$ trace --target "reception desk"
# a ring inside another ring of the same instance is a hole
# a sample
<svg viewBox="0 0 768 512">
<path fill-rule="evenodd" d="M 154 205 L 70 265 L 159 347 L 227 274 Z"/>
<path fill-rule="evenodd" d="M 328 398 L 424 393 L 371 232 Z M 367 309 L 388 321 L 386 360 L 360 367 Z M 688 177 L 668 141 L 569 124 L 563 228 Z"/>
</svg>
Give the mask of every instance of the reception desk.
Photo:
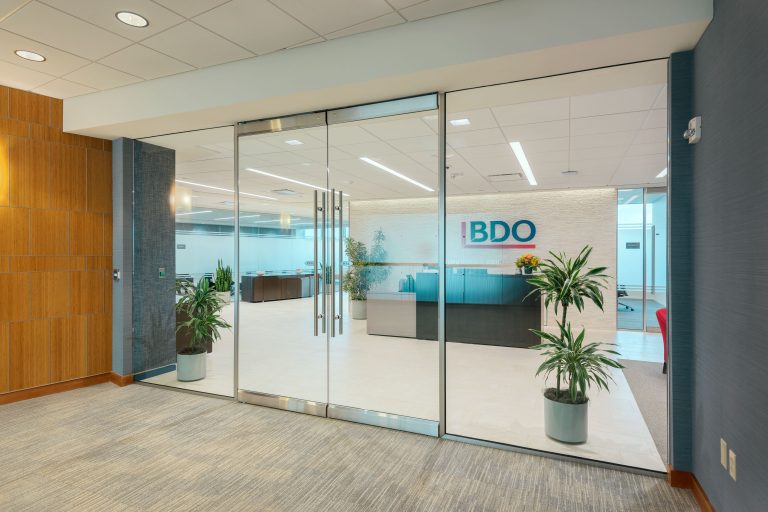
<svg viewBox="0 0 768 512">
<path fill-rule="evenodd" d="M 252 302 L 263 302 L 268 301 L 292 299 L 312 296 L 314 289 L 314 284 L 311 274 L 287 274 L 285 275 L 267 275 L 261 276 L 257 275 L 253 276 L 245 275 L 241 277 L 241 296 L 243 301 Z"/>
</svg>

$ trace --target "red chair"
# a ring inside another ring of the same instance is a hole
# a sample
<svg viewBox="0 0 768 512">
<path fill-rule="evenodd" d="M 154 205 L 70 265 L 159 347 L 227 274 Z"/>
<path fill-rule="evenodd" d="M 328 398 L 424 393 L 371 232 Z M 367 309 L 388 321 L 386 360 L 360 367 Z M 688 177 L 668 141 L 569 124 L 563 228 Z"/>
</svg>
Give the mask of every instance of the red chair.
<svg viewBox="0 0 768 512">
<path fill-rule="evenodd" d="M 664 348 L 664 362 L 662 371 L 665 375 L 667 372 L 667 355 L 668 351 L 667 344 L 667 308 L 663 308 L 656 311 L 656 315 L 662 335 Z"/>
</svg>

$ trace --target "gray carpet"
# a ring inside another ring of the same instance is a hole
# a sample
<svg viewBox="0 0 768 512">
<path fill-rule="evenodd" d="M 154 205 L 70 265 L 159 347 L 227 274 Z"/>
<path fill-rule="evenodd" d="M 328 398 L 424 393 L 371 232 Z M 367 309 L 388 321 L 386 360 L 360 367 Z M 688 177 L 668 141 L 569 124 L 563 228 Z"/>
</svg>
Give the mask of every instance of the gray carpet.
<svg viewBox="0 0 768 512">
<path fill-rule="evenodd" d="M 698 511 L 690 492 L 671 488 L 661 479 L 337 421 L 137 385 L 120 388 L 106 384 L 0 407 L 2 430 L 0 445 L 0 510 L 5 512 L 28 511 L 394 511 L 570 511 Z"/>
<path fill-rule="evenodd" d="M 621 306 L 618 306 L 617 313 L 617 325 L 619 329 L 639 330 L 643 329 L 642 318 L 642 299 L 632 299 L 625 297 L 617 299 L 622 303 L 635 309 L 632 312 Z M 646 325 L 649 327 L 654 327 L 658 328 L 658 321 L 656 317 L 656 311 L 664 306 L 658 302 L 649 299 L 647 302 L 646 313 Z"/>
<path fill-rule="evenodd" d="M 628 360 L 619 360 L 626 367 L 623 371 L 663 461 L 667 464 L 668 444 L 667 415 L 667 375 L 662 374 L 662 363 Z"/>
</svg>

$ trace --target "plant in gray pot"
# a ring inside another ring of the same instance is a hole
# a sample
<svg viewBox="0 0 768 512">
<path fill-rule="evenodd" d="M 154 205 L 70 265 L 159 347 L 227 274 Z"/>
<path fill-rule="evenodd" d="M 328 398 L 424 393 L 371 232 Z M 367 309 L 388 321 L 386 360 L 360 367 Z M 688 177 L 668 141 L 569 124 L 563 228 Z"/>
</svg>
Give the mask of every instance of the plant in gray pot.
<svg viewBox="0 0 768 512">
<path fill-rule="evenodd" d="M 556 387 L 545 389 L 545 432 L 549 437 L 563 442 L 574 443 L 586 442 L 588 434 L 588 401 L 587 390 L 592 386 L 609 391 L 608 381 L 612 380 L 609 368 L 624 368 L 621 364 L 609 356 L 619 356 L 617 351 L 602 348 L 603 343 L 585 343 L 585 329 L 575 336 L 567 319 L 568 308 L 574 306 L 579 311 L 583 311 L 586 300 L 590 301 L 603 310 L 602 290 L 608 277 L 605 273 L 606 267 L 587 268 L 587 262 L 593 249 L 586 245 L 575 259 L 568 258 L 565 254 L 549 252 L 552 258 L 539 263 L 540 274 L 527 281 L 535 287 L 533 293 L 541 293 L 546 307 L 553 305 L 555 316 L 562 312 L 562 318 L 557 321 L 559 333 L 551 333 L 534 329 L 530 330 L 544 342 L 531 348 L 542 351 L 545 360 L 537 370 L 536 375 L 544 374 L 546 378 L 556 374 Z"/>
<path fill-rule="evenodd" d="M 372 248 L 369 252 L 365 244 L 351 237 L 347 238 L 346 253 L 351 265 L 344 278 L 343 289 L 349 294 L 350 302 L 350 312 L 352 319 L 363 320 L 367 318 L 367 295 L 373 285 L 386 280 L 389 275 L 390 269 L 385 265 L 387 253 L 383 246 L 385 238 L 384 232 L 380 229 L 375 232 Z"/>
<path fill-rule="evenodd" d="M 232 279 L 232 270 L 230 266 L 224 267 L 221 259 L 219 259 L 216 270 L 214 284 L 216 291 L 216 293 L 220 300 L 224 304 L 231 304 L 231 290 L 234 283 Z"/>
<path fill-rule="evenodd" d="M 182 381 L 193 381 L 205 378 L 206 372 L 206 345 L 221 339 L 220 329 L 232 327 L 220 315 L 222 304 L 216 293 L 216 289 L 209 285 L 208 279 L 204 277 L 200 279 L 197 285 L 188 289 L 178 302 L 176 306 L 177 312 L 183 313 L 187 320 L 178 322 L 177 331 L 183 330 L 188 334 L 186 346 L 177 352 L 177 380 Z"/>
</svg>

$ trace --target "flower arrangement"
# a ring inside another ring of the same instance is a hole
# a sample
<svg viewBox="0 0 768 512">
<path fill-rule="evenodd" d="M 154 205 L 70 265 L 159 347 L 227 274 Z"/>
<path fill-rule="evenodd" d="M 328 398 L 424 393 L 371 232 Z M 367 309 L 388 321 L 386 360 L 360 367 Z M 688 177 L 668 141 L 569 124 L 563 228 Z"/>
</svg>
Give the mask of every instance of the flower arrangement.
<svg viewBox="0 0 768 512">
<path fill-rule="evenodd" d="M 530 253 L 526 253 L 517 258 L 516 263 L 516 268 L 525 268 L 526 273 L 530 273 L 534 270 L 537 269 L 540 263 L 540 258 Z"/>
</svg>

